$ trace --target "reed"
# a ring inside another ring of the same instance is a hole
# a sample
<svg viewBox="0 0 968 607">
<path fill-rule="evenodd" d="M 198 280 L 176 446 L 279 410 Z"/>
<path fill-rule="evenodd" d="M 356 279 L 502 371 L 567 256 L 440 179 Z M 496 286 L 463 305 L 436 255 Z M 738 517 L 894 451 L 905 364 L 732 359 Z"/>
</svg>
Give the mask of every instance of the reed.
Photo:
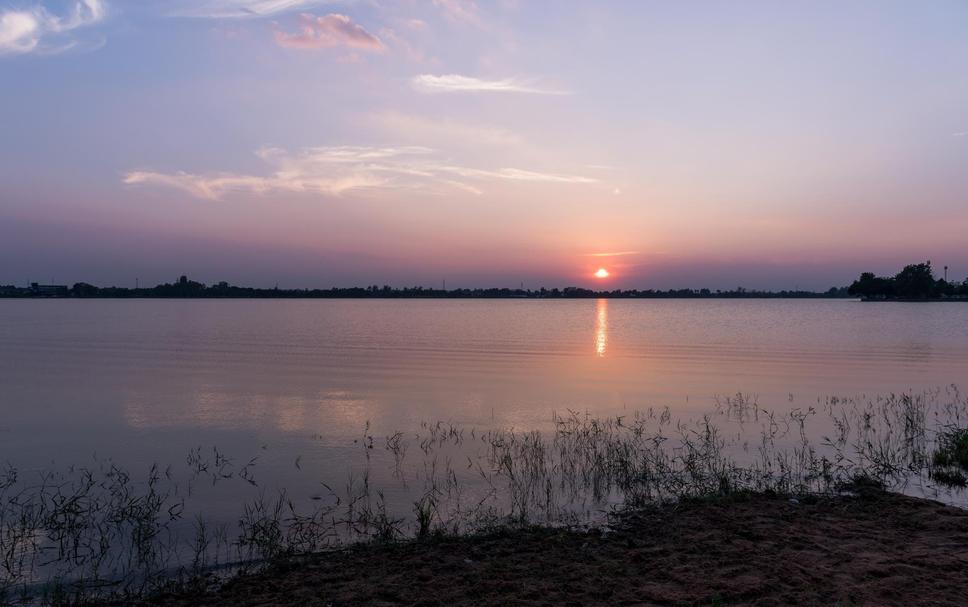
<svg viewBox="0 0 968 607">
<path fill-rule="evenodd" d="M 190 450 L 182 466 L 152 467 L 139 479 L 109 461 L 26 477 L 10 465 L 0 472 L 0 602 L 69 605 L 94 600 L 128 600 L 163 590 L 206 587 L 234 574 L 303 555 L 335 549 L 358 541 L 383 541 L 477 532 L 501 526 L 607 524 L 610 515 L 625 508 L 693 498 L 748 492 L 773 492 L 792 495 L 834 493 L 863 481 L 898 491 L 954 496 L 968 469 L 968 400 L 953 386 L 925 392 L 818 400 L 810 406 L 777 412 L 761 406 L 755 396 L 740 394 L 715 399 L 712 413 L 693 419 L 676 419 L 669 408 L 647 409 L 619 417 L 598 417 L 571 410 L 554 416 L 548 429 L 522 431 L 509 428 L 463 428 L 444 422 L 424 422 L 415 433 L 396 432 L 385 437 L 373 437 L 368 423 L 357 441 L 358 463 L 341 484 L 317 481 L 324 490 L 307 506 L 292 499 L 286 490 L 268 491 L 256 476 L 258 458 L 236 460 L 215 448 Z M 251 496 L 241 505 L 235 525 L 207 519 L 198 506 L 200 486 L 246 488 Z M 374 466 L 388 466 L 393 486 L 374 486 Z M 313 474 L 298 457 L 295 464 L 304 474 Z"/>
</svg>

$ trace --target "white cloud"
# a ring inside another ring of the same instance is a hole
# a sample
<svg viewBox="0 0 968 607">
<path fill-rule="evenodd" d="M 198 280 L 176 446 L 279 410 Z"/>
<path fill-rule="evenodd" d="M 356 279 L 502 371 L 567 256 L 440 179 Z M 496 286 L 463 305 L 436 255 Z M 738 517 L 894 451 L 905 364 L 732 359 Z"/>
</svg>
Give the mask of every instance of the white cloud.
<svg viewBox="0 0 968 607">
<path fill-rule="evenodd" d="M 71 10 L 65 15 L 53 14 L 40 4 L 30 8 L 19 10 L 8 9 L 0 11 L 0 54 L 22 54 L 34 52 L 56 53 L 75 46 L 78 41 L 70 36 L 73 30 L 94 24 L 103 20 L 107 11 L 103 0 L 78 0 L 71 5 Z"/>
<path fill-rule="evenodd" d="M 580 183 L 587 184 L 596 183 L 597 179 L 586 177 L 569 175 L 542 173 L 526 170 L 509 168 L 502 169 L 497 173 L 501 178 L 520 181 L 552 182 L 557 183 Z"/>
<path fill-rule="evenodd" d="M 292 156 L 285 148 L 271 147 L 261 148 L 256 154 L 264 160 L 276 162 L 284 166 L 289 166 L 296 162 L 303 167 L 311 165 L 346 164 L 368 163 L 396 158 L 431 154 L 434 150 L 421 146 L 377 147 L 358 146 L 331 146 L 307 148 L 297 156 Z"/>
<path fill-rule="evenodd" d="M 170 174 L 147 171 L 135 171 L 127 174 L 122 182 L 129 185 L 152 185 L 168 187 L 185 192 L 195 197 L 210 200 L 220 200 L 225 194 L 232 193 L 249 192 L 259 194 L 265 194 L 275 191 L 306 192 L 339 195 L 347 191 L 362 188 L 380 186 L 382 182 L 360 174 L 329 178 L 306 176 L 292 176 L 288 177 L 277 175 L 263 177 L 225 173 L 204 176 L 181 172 Z"/>
<path fill-rule="evenodd" d="M 477 92 L 504 92 L 561 95 L 571 94 L 569 92 L 546 89 L 533 86 L 530 82 L 511 78 L 495 80 L 488 80 L 456 74 L 437 75 L 423 74 L 414 77 L 411 82 L 418 91 L 428 93 Z"/>
<path fill-rule="evenodd" d="M 39 21 L 32 13 L 9 11 L 0 15 L 0 52 L 17 53 L 31 52 L 39 43 L 40 27 Z"/>
<path fill-rule="evenodd" d="M 172 12 L 172 16 L 204 18 L 249 18 L 264 17 L 291 11 L 302 10 L 318 5 L 331 4 L 334 0 L 182 0 L 176 4 L 177 8 Z"/>
<path fill-rule="evenodd" d="M 597 183 L 596 179 L 587 177 L 571 175 L 538 172 L 513 168 L 504 168 L 496 170 L 488 170 L 449 165 L 435 165 L 434 170 L 441 172 L 449 172 L 463 177 L 487 179 L 498 179 L 512 181 L 543 182 L 552 183 L 579 183 L 586 184 Z"/>
<path fill-rule="evenodd" d="M 360 189 L 387 188 L 433 191 L 442 186 L 479 195 L 484 192 L 478 183 L 487 181 L 591 184 L 598 180 L 581 176 L 533 171 L 515 168 L 482 169 L 441 162 L 433 149 L 417 146 L 389 147 L 339 146 L 308 148 L 295 153 L 282 148 L 271 147 L 258 150 L 256 154 L 272 168 L 271 172 L 265 176 L 230 173 L 196 174 L 183 172 L 165 173 L 147 170 L 131 171 L 124 176 L 123 183 L 130 185 L 150 185 L 172 188 L 202 199 L 219 200 L 228 194 L 243 192 L 262 194 L 277 192 L 299 192 L 338 195 Z"/>
<path fill-rule="evenodd" d="M 954 137 L 964 137 L 968 136 L 968 131 L 959 131 L 961 132 L 956 132 L 951 135 Z"/>
</svg>

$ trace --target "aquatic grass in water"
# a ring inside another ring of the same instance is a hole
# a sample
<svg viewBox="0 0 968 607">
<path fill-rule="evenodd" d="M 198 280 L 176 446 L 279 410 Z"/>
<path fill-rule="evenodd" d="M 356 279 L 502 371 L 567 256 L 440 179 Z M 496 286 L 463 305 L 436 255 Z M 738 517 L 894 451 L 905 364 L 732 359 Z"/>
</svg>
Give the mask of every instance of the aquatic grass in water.
<svg viewBox="0 0 968 607">
<path fill-rule="evenodd" d="M 955 428 L 941 433 L 937 442 L 937 447 L 933 454 L 932 461 L 933 466 L 930 473 L 932 478 L 937 482 L 953 486 L 968 486 L 968 432 L 968 428 Z"/>
<path fill-rule="evenodd" d="M 938 466 L 957 466 L 968 470 L 968 429 L 957 429 L 944 432 L 940 437 L 938 449 L 934 452 L 933 463 Z"/>
<path fill-rule="evenodd" d="M 695 420 L 675 419 L 669 408 L 649 409 L 621 417 L 601 418 L 574 411 L 555 416 L 548 431 L 464 428 L 443 422 L 423 423 L 416 433 L 396 432 L 382 439 L 371 435 L 368 423 L 358 440 L 359 462 L 342 483 L 323 478 L 309 481 L 322 489 L 307 503 L 293 499 L 286 490 L 270 491 L 259 483 L 257 459 L 234 459 L 215 449 L 192 449 L 181 467 L 152 467 L 142 481 L 109 462 L 26 478 L 10 467 L 0 477 L 0 592 L 5 600 L 64 605 L 92 598 L 130 598 L 165 589 L 204 586 L 219 576 L 246 571 L 272 561 L 330 549 L 361 540 L 391 541 L 408 537 L 469 533 L 507 524 L 606 524 L 609 513 L 624 507 L 747 491 L 791 494 L 832 493 L 859 478 L 899 491 L 942 496 L 946 490 L 937 474 L 961 461 L 964 444 L 968 401 L 953 387 L 920 393 L 857 398 L 831 398 L 781 414 L 762 407 L 755 396 L 741 394 L 717 398 L 712 413 Z M 249 494 L 234 523 L 208 520 L 202 513 L 200 487 L 245 489 Z M 294 465 L 308 476 L 312 474 L 298 457 Z M 389 475 L 373 475 L 385 466 Z M 375 478 L 391 479 L 375 487 Z"/>
</svg>

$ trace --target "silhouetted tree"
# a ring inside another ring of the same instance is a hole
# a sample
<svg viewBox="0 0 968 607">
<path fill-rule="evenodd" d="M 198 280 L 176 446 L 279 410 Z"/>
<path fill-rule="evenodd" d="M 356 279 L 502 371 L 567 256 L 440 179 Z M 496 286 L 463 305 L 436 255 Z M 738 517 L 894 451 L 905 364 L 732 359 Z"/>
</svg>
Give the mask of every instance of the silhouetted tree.
<svg viewBox="0 0 968 607">
<path fill-rule="evenodd" d="M 895 292 L 898 296 L 906 298 L 928 298 L 936 295 L 937 286 L 931 266 L 931 262 L 906 265 L 903 270 L 896 275 L 894 279 Z"/>
<path fill-rule="evenodd" d="M 927 262 L 908 265 L 893 277 L 879 277 L 870 272 L 863 273 L 858 280 L 855 280 L 847 290 L 848 294 L 869 299 L 888 299 L 892 298 L 913 299 L 935 299 L 955 297 L 960 298 L 968 296 L 968 280 L 960 284 L 949 283 L 943 279 L 935 280 L 931 262 Z"/>
<path fill-rule="evenodd" d="M 848 288 L 848 294 L 854 296 L 858 296 L 866 298 L 887 297 L 894 295 L 894 287 L 892 278 L 877 277 L 873 272 L 863 272 L 859 279 L 854 281 Z"/>
<path fill-rule="evenodd" d="M 74 284 L 70 292 L 71 296 L 76 297 L 94 297 L 98 296 L 100 289 L 97 287 L 88 283 L 80 282 Z"/>
</svg>

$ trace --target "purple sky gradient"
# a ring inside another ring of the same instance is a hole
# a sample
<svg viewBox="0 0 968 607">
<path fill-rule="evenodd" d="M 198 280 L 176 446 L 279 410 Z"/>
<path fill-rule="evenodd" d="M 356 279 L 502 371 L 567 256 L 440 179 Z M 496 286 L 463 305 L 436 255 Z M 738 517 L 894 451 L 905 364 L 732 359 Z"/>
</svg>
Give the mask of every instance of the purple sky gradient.
<svg viewBox="0 0 968 607">
<path fill-rule="evenodd" d="M 169 281 L 184 273 L 204 282 L 223 280 L 252 286 L 320 287 L 370 284 L 476 286 L 734 287 L 823 289 L 848 282 L 864 269 L 891 274 L 905 263 L 929 259 L 958 279 L 968 276 L 968 6 L 961 2 L 648 3 L 644 2 L 409 1 L 217 0 L 122 2 L 118 0 L 0 0 L 0 284 L 50 280 L 123 285 Z M 612 271 L 606 282 L 590 277 L 599 265 Z"/>
</svg>

